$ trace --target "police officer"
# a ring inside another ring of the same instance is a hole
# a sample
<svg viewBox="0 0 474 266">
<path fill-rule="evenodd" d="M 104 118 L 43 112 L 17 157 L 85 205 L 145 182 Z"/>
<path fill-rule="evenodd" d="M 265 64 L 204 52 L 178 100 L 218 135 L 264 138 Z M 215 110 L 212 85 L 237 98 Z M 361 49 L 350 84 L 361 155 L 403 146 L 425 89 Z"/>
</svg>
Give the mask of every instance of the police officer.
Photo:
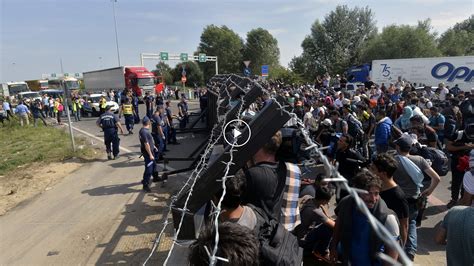
<svg viewBox="0 0 474 266">
<path fill-rule="evenodd" d="M 133 94 L 132 97 L 132 103 L 134 110 L 134 123 L 136 124 L 140 122 L 139 113 L 139 99 L 137 95 L 135 94 Z"/>
<path fill-rule="evenodd" d="M 152 118 L 153 114 L 154 105 L 153 107 L 154 100 L 153 96 L 148 92 L 146 92 L 145 95 L 144 99 L 146 110 L 146 116 L 149 116 L 147 117 Z"/>
<path fill-rule="evenodd" d="M 144 191 L 148 192 L 152 191 L 150 189 L 151 180 L 150 179 L 153 174 L 155 170 L 155 163 L 156 149 L 154 141 L 152 135 L 150 131 L 151 124 L 151 120 L 146 116 L 142 120 L 143 126 L 139 132 L 139 138 L 140 142 L 141 152 L 143 156 L 145 165 L 145 170 L 144 170 L 142 182 Z"/>
<path fill-rule="evenodd" d="M 119 116 L 120 119 L 122 114 L 124 115 L 126 128 L 129 134 L 133 134 L 134 120 L 134 116 L 135 114 L 133 106 L 131 103 L 131 100 L 128 98 L 126 98 L 120 109 Z"/>
<path fill-rule="evenodd" d="M 105 111 L 98 119 L 96 123 L 98 127 L 102 128 L 104 135 L 104 142 L 106 147 L 107 155 L 109 160 L 113 159 L 117 159 L 119 156 L 119 146 L 120 138 L 119 140 L 117 129 L 120 129 L 122 135 L 123 133 L 123 129 L 117 116 L 110 112 L 110 107 L 112 106 L 107 106 Z M 112 156 L 113 153 L 113 158 Z"/>
<path fill-rule="evenodd" d="M 152 134 L 154 141 L 155 144 L 158 149 L 159 157 L 161 160 L 165 149 L 165 144 L 166 138 L 165 133 L 163 130 L 164 122 L 161 117 L 160 114 L 159 110 L 156 110 L 151 119 L 152 124 L 151 126 Z"/>
</svg>

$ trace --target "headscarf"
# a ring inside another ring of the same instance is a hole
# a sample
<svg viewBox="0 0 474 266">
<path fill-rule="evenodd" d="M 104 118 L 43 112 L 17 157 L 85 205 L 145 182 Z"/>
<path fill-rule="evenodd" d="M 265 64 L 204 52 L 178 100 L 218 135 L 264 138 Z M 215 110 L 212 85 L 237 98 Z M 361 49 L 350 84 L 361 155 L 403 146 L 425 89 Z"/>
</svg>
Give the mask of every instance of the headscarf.
<svg viewBox="0 0 474 266">
<path fill-rule="evenodd" d="M 408 129 L 408 128 L 410 125 L 410 119 L 413 115 L 413 111 L 412 108 L 407 106 L 408 107 L 404 107 L 403 112 L 400 118 L 402 129 Z"/>
</svg>

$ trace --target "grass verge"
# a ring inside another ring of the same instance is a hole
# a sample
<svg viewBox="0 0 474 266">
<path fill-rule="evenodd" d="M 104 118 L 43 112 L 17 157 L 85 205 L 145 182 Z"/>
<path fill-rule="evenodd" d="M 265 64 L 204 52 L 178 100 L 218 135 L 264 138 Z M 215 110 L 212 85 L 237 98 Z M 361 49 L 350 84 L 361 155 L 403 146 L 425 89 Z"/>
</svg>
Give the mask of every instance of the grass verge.
<svg viewBox="0 0 474 266">
<path fill-rule="evenodd" d="M 0 127 L 0 176 L 7 175 L 19 167 L 26 167 L 36 162 L 43 163 L 58 162 L 66 160 L 74 157 L 82 159 L 90 159 L 94 157 L 94 150 L 85 145 L 85 139 L 76 139 L 76 147 L 84 147 L 81 149 L 76 149 L 76 153 L 72 151 L 70 136 L 64 130 L 52 127 L 48 127 L 40 126 L 35 128 L 32 125 L 24 127 L 13 124 L 7 125 L 7 122 L 4 127 Z"/>
</svg>

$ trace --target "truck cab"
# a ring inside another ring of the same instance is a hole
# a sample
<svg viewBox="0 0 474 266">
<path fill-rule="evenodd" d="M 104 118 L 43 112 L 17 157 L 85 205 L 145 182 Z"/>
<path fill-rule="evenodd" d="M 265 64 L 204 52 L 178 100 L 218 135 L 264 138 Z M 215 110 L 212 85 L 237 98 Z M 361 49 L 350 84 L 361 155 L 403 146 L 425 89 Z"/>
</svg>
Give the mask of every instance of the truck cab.
<svg viewBox="0 0 474 266">
<path fill-rule="evenodd" d="M 141 67 L 137 66 L 138 67 L 125 67 L 125 77 L 126 87 L 132 90 L 139 99 L 142 99 L 146 92 L 148 92 L 153 95 L 155 94 L 155 87 L 157 80 L 153 73 L 148 71 L 145 67 Z"/>
<path fill-rule="evenodd" d="M 19 93 L 22 92 L 26 92 L 30 91 L 28 86 L 26 82 L 22 81 L 23 82 L 7 82 L 8 92 L 9 92 L 9 96 L 15 96 Z"/>
<path fill-rule="evenodd" d="M 348 69 L 345 74 L 346 74 L 347 80 L 350 83 L 363 83 L 369 80 L 366 78 L 369 77 L 372 69 L 371 64 L 363 64 L 361 65 L 353 66 Z"/>
<path fill-rule="evenodd" d="M 74 78 L 68 77 L 63 77 L 61 78 L 48 80 L 48 88 L 51 90 L 63 90 L 62 85 L 61 87 L 61 83 L 63 80 L 66 87 L 69 91 L 78 90 L 79 90 L 80 86 L 78 80 Z"/>
</svg>

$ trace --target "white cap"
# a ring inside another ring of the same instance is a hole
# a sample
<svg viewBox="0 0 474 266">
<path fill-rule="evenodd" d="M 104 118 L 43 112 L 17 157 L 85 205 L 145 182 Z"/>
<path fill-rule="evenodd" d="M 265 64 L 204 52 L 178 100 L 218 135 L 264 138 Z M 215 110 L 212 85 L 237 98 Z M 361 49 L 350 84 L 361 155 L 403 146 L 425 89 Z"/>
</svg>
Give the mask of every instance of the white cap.
<svg viewBox="0 0 474 266">
<path fill-rule="evenodd" d="M 327 126 L 331 126 L 332 125 L 332 121 L 328 118 L 327 118 L 323 120 L 322 123 L 323 125 Z"/>
</svg>

